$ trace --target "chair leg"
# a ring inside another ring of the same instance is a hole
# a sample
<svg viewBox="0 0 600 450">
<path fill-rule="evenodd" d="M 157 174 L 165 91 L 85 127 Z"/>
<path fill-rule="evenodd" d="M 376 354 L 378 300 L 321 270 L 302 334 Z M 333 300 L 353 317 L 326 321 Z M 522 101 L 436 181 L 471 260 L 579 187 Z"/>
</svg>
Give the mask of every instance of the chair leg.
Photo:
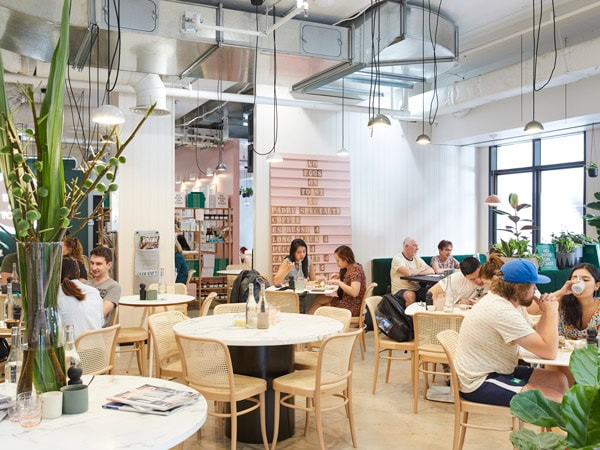
<svg viewBox="0 0 600 450">
<path fill-rule="evenodd" d="M 413 413 L 417 414 L 418 410 L 418 401 L 419 379 L 419 369 L 420 365 L 417 354 L 415 354 L 415 362 L 413 366 L 412 382 L 413 386 Z"/>
<path fill-rule="evenodd" d="M 466 424 L 468 423 L 468 419 L 469 413 L 463 411 L 461 415 L 461 423 L 459 429 L 459 433 L 458 446 L 457 450 L 462 450 L 464 443 L 466 432 L 466 426 L 462 424 Z"/>
<path fill-rule="evenodd" d="M 320 396 L 316 395 L 314 399 L 314 407 L 316 426 L 319 443 L 320 450 L 325 450 L 325 446 L 323 434 L 322 418 L 321 411 L 321 405 Z"/>
<path fill-rule="evenodd" d="M 376 391 L 376 389 L 378 374 L 379 367 L 380 357 L 379 349 L 377 347 L 375 350 L 374 372 L 372 391 L 373 396 L 374 395 Z"/>
<path fill-rule="evenodd" d="M 272 441 L 271 450 L 275 450 L 276 448 L 278 435 L 278 431 L 280 419 L 280 400 L 281 392 L 276 390 L 274 392 L 274 428 Z"/>
<path fill-rule="evenodd" d="M 389 381 L 389 377 L 391 366 L 391 362 L 392 362 L 391 358 L 392 356 L 393 350 L 389 349 L 391 350 L 387 350 L 388 354 L 387 364 L 386 375 L 386 383 L 390 382 Z"/>
<path fill-rule="evenodd" d="M 346 406 L 349 423 L 351 435 L 353 446 L 355 449 L 357 446 L 357 442 L 354 425 L 353 411 L 352 402 L 352 387 L 351 380 L 348 380 L 348 387 L 345 394 L 346 394 L 348 401 Z"/>
<path fill-rule="evenodd" d="M 260 419 L 261 433 L 265 450 L 269 450 L 269 446 L 267 434 L 266 430 L 266 426 L 265 403 L 265 392 L 261 392 L 259 395 L 260 407 L 259 409 L 260 413 Z"/>
<path fill-rule="evenodd" d="M 230 419 L 231 424 L 230 429 L 231 443 L 231 447 L 230 445 L 231 450 L 236 450 L 237 444 L 237 406 L 236 402 L 230 402 Z"/>
<path fill-rule="evenodd" d="M 366 344 L 365 342 L 364 331 L 359 337 L 360 350 L 361 356 L 361 360 L 363 360 L 366 358 L 364 357 L 366 350 Z"/>
<path fill-rule="evenodd" d="M 305 415 L 305 419 L 304 436 L 306 436 L 308 431 L 310 420 L 310 410 L 313 406 L 312 404 L 312 400 L 310 397 L 306 397 L 305 403 L 306 409 Z"/>
</svg>

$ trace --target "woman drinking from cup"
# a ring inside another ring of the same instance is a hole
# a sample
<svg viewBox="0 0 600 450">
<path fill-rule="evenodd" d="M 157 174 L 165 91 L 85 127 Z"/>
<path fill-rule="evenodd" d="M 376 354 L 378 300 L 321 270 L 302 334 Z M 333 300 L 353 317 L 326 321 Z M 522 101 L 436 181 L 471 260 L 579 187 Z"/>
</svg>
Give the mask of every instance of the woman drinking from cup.
<svg viewBox="0 0 600 450">
<path fill-rule="evenodd" d="M 302 270 L 302 277 L 307 278 L 312 281 L 315 280 L 315 275 L 313 267 L 310 263 L 310 259 L 307 253 L 307 245 L 303 240 L 298 238 L 291 242 L 289 254 L 283 260 L 277 272 L 273 277 L 273 281 L 275 285 L 287 284 L 283 281 L 297 278 Z"/>
</svg>

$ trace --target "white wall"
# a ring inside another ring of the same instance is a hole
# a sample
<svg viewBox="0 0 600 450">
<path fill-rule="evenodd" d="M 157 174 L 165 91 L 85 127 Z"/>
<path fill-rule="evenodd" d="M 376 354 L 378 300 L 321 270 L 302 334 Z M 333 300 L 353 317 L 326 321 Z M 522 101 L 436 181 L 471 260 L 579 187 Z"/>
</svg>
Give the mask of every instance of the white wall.
<svg viewBox="0 0 600 450">
<path fill-rule="evenodd" d="M 483 194 L 477 192 L 475 148 L 438 145 L 421 146 L 413 142 L 420 131 L 420 125 L 394 121 L 392 127 L 378 132 L 371 138 L 367 127 L 368 115 L 359 113 L 346 113 L 346 130 L 345 145 L 351 154 L 351 170 L 353 245 L 357 259 L 363 264 L 370 280 L 370 259 L 377 257 L 390 257 L 402 250 L 402 240 L 407 236 L 413 236 L 420 242 L 420 255 L 437 254 L 437 244 L 442 238 L 453 241 L 456 254 L 486 250 L 477 245 L 479 241 L 478 204 Z M 277 151 L 283 153 L 334 154 L 341 144 L 340 113 L 279 106 L 279 129 Z M 264 155 L 255 158 L 255 266 L 266 275 L 270 275 L 269 171 Z M 272 145 L 273 106 L 258 105 L 256 113 L 255 147 L 259 153 L 268 151 Z"/>
</svg>

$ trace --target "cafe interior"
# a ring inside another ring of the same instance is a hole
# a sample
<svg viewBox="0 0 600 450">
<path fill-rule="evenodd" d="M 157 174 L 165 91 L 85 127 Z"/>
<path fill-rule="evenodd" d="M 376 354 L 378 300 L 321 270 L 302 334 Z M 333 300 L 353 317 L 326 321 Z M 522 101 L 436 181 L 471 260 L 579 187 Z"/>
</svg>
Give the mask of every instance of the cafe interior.
<svg viewBox="0 0 600 450">
<path fill-rule="evenodd" d="M 471 0 L 185 0 L 72 0 L 68 95 L 65 101 L 64 157 L 76 169 L 99 144 L 106 130 L 91 121 L 92 112 L 105 105 L 117 106 L 124 117 L 123 135 L 132 130 L 144 111 L 156 101 L 156 108 L 127 150 L 127 162 L 119 170 L 119 190 L 112 195 L 100 227 L 91 223 L 80 237 L 87 255 L 101 236 L 109 240 L 117 258 L 113 273 L 126 296 L 139 293 L 134 266 L 137 231 L 156 230 L 160 235 L 160 264 L 167 280 L 174 280 L 175 213 L 191 192 L 202 192 L 206 199 L 225 193 L 231 212 L 231 264 L 239 264 L 238 247 L 251 249 L 253 267 L 270 280 L 284 255 L 274 251 L 273 220 L 282 205 L 307 205 L 299 194 L 290 193 L 274 180 L 287 178 L 276 168 L 324 167 L 346 184 L 325 184 L 321 206 L 341 206 L 342 233 L 372 282 L 371 260 L 397 255 L 409 235 L 419 242 L 419 255 L 436 255 L 439 240 L 452 240 L 454 254 L 486 254 L 491 244 L 510 237 L 501 231 L 504 222 L 491 208 L 510 209 L 508 194 L 518 193 L 520 201 L 533 206 L 522 213 L 538 226 L 529 236 L 532 245 L 551 242 L 552 235 L 565 230 L 597 238 L 596 230 L 583 220 L 584 206 L 600 188 L 597 166 L 600 156 L 597 106 L 600 102 L 600 3 L 587 0 L 508 0 L 500 3 Z M 357 448 L 369 449 L 386 447 L 444 449 L 453 447 L 454 404 L 420 399 L 419 412 L 414 414 L 410 361 L 393 362 L 388 382 L 384 382 L 381 368 L 376 394 L 371 392 L 375 359 L 373 332 L 368 332 L 364 359 L 355 351 L 353 386 Z M 23 103 L 18 84 L 45 87 L 60 23 L 60 2 L 0 0 L 0 39 L 8 97 L 12 108 Z M 353 449 L 344 410 L 324 414 L 326 448 Z M 213 417 L 208 419 L 200 435 L 185 440 L 185 449 L 231 448 Z M 512 448 L 508 434 L 469 429 L 463 448 Z M 280 449 L 309 449 L 318 445 L 314 427 L 303 436 L 304 414 L 296 414 L 297 434 L 277 444 Z M 115 372 L 139 374 L 135 359 L 118 356 Z M 132 325 L 140 318 L 136 312 L 121 311 L 121 324 Z M 27 129 L 27 111 L 23 107 L 15 113 Z M 258 449 L 261 445 L 238 442 L 237 449 Z M 501 419 L 483 415 L 482 422 L 493 425 Z M 335 271 L 333 259 L 321 272 Z M 489 196 L 496 196 L 501 204 L 489 205 Z M 5 219 L 9 206 L 3 201 L 2 225 Z"/>
</svg>

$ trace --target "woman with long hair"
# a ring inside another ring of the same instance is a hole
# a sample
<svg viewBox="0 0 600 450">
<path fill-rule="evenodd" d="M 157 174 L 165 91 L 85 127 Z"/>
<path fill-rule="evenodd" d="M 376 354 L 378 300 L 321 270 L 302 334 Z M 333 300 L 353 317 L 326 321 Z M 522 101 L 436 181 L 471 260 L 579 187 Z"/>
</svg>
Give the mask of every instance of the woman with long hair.
<svg viewBox="0 0 600 450">
<path fill-rule="evenodd" d="M 338 286 L 337 297 L 331 297 L 324 295 L 319 295 L 314 301 L 308 312 L 309 314 L 313 314 L 319 306 L 325 306 L 329 305 L 347 309 L 351 311 L 352 316 L 356 317 L 360 315 L 360 307 L 366 288 L 366 277 L 362 266 L 356 260 L 352 250 L 349 246 L 344 245 L 337 247 L 334 253 L 334 257 L 339 268 L 340 268 L 339 275 L 329 280 L 327 283 Z"/>
<path fill-rule="evenodd" d="M 78 262 L 71 258 L 65 257 L 62 262 L 61 279 L 61 283 L 59 295 L 59 313 L 63 324 L 73 324 L 74 328 L 75 340 L 82 333 L 86 331 L 102 328 L 104 323 L 103 306 L 103 301 L 97 289 L 84 283 L 79 280 L 80 275 Z"/>
<path fill-rule="evenodd" d="M 83 255 L 83 247 L 81 243 L 78 238 L 74 237 L 66 237 L 63 243 L 63 250 L 62 248 L 63 257 L 68 257 L 76 260 L 79 266 L 79 279 L 84 280 L 88 280 L 89 266 L 89 261 L 86 261 L 87 258 Z"/>
<path fill-rule="evenodd" d="M 307 253 L 308 248 L 305 242 L 301 239 L 297 238 L 291 242 L 289 254 L 283 260 L 277 272 L 273 277 L 273 281 L 275 285 L 279 285 L 284 284 L 284 280 L 288 279 L 292 279 L 298 275 L 299 270 L 296 269 L 296 263 L 298 263 L 303 276 L 311 281 L 315 280 L 315 275 L 314 270 L 310 262 L 310 259 Z"/>
</svg>

